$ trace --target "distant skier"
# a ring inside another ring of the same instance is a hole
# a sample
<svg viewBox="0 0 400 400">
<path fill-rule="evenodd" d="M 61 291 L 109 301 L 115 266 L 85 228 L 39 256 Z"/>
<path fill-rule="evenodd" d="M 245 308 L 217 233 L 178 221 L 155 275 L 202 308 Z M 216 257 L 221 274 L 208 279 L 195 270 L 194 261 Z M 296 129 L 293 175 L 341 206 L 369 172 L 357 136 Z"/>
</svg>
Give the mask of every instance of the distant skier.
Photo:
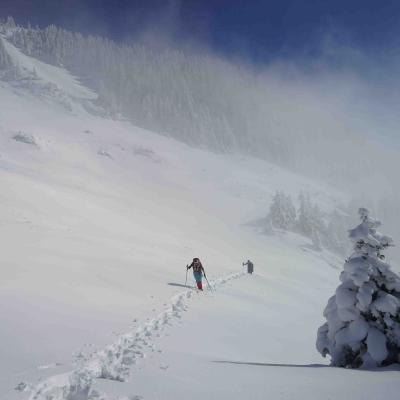
<svg viewBox="0 0 400 400">
<path fill-rule="evenodd" d="M 242 263 L 243 266 L 247 266 L 247 272 L 250 274 L 252 274 L 254 270 L 254 264 L 249 260 L 248 259 L 246 263 Z"/>
<path fill-rule="evenodd" d="M 200 258 L 193 258 L 193 259 L 192 263 L 188 266 L 187 265 L 187 270 L 188 270 L 193 267 L 193 273 L 197 286 L 199 290 L 203 290 L 202 285 L 202 281 L 203 273 L 205 278 L 206 276 L 205 271 L 199 259 Z"/>
</svg>

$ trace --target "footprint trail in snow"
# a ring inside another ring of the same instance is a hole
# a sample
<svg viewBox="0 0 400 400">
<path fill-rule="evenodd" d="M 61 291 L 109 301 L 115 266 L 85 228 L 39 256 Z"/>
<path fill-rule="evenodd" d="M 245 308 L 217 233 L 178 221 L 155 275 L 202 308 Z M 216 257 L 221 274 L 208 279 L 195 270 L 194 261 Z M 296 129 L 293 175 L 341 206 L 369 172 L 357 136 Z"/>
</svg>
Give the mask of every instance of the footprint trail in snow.
<svg viewBox="0 0 400 400">
<path fill-rule="evenodd" d="M 87 356 L 81 355 L 76 359 L 77 368 L 69 373 L 54 376 L 37 385 L 32 392 L 29 400 L 107 400 L 107 397 L 91 389 L 95 379 L 106 379 L 118 381 L 126 381 L 129 377 L 131 368 L 144 358 L 146 349 L 154 350 L 153 337 L 159 337 L 166 326 L 171 326 L 175 320 L 181 319 L 182 313 L 188 309 L 187 301 L 192 298 L 196 291 L 189 289 L 172 297 L 169 305 L 156 317 L 133 331 L 120 335 L 115 342 L 98 351 L 94 352 Z M 217 287 L 247 274 L 244 272 L 239 272 L 215 280 L 210 282 L 211 287 L 205 291 L 210 293 Z"/>
</svg>

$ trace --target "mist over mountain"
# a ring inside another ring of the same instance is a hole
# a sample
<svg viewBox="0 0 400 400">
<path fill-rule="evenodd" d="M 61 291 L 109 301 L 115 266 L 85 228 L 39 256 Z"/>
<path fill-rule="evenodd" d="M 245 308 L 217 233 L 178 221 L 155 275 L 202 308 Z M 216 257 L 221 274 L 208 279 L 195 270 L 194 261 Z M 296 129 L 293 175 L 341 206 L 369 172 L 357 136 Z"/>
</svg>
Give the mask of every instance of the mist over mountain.
<svg viewBox="0 0 400 400">
<path fill-rule="evenodd" d="M 364 153 L 374 151 L 368 144 L 368 136 L 357 123 L 358 116 L 348 112 L 348 108 L 361 90 L 358 82 L 351 82 L 351 75 L 335 76 L 334 73 L 324 76 L 325 71 L 306 76 L 291 68 L 273 66 L 258 69 L 225 60 L 213 54 L 169 48 L 153 48 L 148 45 L 120 45 L 106 38 L 85 36 L 52 26 L 42 29 L 16 27 L 10 19 L 2 29 L 7 39 L 27 54 L 53 65 L 66 67 L 84 83 L 96 91 L 99 96 L 98 100 L 111 115 L 128 118 L 138 125 L 196 146 L 222 152 L 239 152 L 252 154 L 290 168 L 299 169 L 306 173 L 315 173 L 315 165 L 323 178 L 332 180 L 336 178 L 346 184 L 375 168 L 373 160 L 366 160 Z M 336 83 L 336 88 L 327 88 L 327 82 Z M 378 155 L 384 151 L 375 150 Z"/>
<path fill-rule="evenodd" d="M 80 81 L 97 93 L 96 106 L 101 106 L 105 115 L 116 119 L 127 118 L 136 125 L 200 148 L 223 153 L 241 153 L 258 157 L 342 188 L 382 213 L 391 213 L 400 196 L 394 183 L 397 175 L 398 161 L 397 151 L 378 141 L 374 131 L 380 123 L 374 117 L 376 109 L 367 105 L 372 98 L 368 93 L 369 87 L 361 77 L 344 68 L 331 68 L 326 64 L 333 60 L 332 49 L 318 67 L 318 59 L 311 69 L 305 70 L 286 62 L 274 62 L 262 67 L 227 59 L 202 49 L 181 49 L 172 44 L 160 46 L 139 41 L 131 45 L 120 44 L 103 37 L 88 36 L 58 28 L 53 25 L 43 29 L 17 26 L 11 18 L 1 24 L 0 30 L 3 37 L 27 55 L 52 65 L 64 67 L 78 77 Z M 4 79 L 12 79 L 21 74 L 18 65 L 13 65 L 0 39 L 0 65 Z M 396 230 L 397 222 L 391 228 Z"/>
<path fill-rule="evenodd" d="M 313 54 L 302 32 L 302 20 L 309 38 L 313 36 L 312 15 L 320 19 L 332 12 L 316 4 L 298 7 L 290 0 L 276 3 L 275 15 L 287 18 L 263 29 L 264 18 L 273 2 L 214 1 L 191 8 L 192 1 L 127 0 L 5 1 L 6 9 L 14 9 L 19 22 L 30 16 L 39 24 L 60 23 L 46 27 L 19 26 L 10 16 L 0 24 L 0 262 L 2 277 L 0 281 L 0 400 L 37 400 L 230 399 L 284 398 L 293 400 L 348 399 L 358 400 L 397 399 L 399 391 L 400 305 L 399 250 L 400 227 L 398 175 L 399 164 L 397 67 L 395 53 L 368 53 L 368 47 L 347 46 L 322 36 L 319 49 Z M 198 31 L 185 37 L 192 24 L 205 34 L 208 28 L 219 29 L 210 40 L 195 41 Z M 234 39 L 237 21 L 244 41 L 260 38 L 260 42 L 241 47 Z M 289 25 L 292 29 L 269 41 L 265 36 Z M 246 34 L 248 16 L 261 24 Z M 286 39 L 299 50 L 279 51 Z M 212 39 L 232 39 L 226 46 L 212 45 Z M 344 20 L 357 6 L 343 6 Z M 243 57 L 243 50 L 253 51 L 253 57 Z M 238 21 L 235 12 L 249 12 Z"/>
</svg>

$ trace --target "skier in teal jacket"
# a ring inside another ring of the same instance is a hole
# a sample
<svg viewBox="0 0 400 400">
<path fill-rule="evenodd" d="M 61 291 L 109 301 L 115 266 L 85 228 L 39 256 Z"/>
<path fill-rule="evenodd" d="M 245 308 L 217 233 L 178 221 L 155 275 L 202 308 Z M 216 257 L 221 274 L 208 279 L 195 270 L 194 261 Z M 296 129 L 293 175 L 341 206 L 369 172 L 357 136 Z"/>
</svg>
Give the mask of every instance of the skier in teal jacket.
<svg viewBox="0 0 400 400">
<path fill-rule="evenodd" d="M 202 285 L 202 281 L 203 273 L 205 277 L 206 276 L 205 271 L 199 259 L 200 258 L 193 258 L 193 259 L 192 263 L 188 266 L 187 265 L 187 269 L 193 268 L 193 273 L 197 286 L 199 290 L 203 290 Z"/>
</svg>

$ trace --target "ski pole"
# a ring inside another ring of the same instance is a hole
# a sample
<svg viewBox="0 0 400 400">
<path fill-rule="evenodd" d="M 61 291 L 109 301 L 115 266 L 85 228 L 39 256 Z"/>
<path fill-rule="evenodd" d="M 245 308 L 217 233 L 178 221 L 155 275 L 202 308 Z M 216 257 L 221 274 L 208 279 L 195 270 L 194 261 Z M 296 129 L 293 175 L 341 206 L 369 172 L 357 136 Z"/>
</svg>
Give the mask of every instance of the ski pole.
<svg viewBox="0 0 400 400">
<path fill-rule="evenodd" d="M 206 280 L 210 290 L 213 291 L 213 290 L 205 274 L 204 276 Z"/>
<path fill-rule="evenodd" d="M 186 266 L 186 273 L 185 286 L 187 286 L 187 280 L 188 270 L 188 266 Z"/>
</svg>

